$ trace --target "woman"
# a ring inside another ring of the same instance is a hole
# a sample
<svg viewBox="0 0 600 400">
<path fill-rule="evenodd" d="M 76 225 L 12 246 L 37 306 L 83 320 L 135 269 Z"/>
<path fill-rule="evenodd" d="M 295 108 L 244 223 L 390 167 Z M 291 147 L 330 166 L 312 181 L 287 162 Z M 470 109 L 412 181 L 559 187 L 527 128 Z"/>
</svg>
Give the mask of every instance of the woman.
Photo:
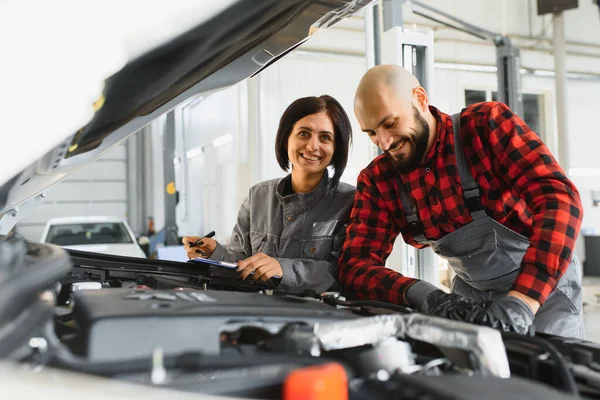
<svg viewBox="0 0 600 400">
<path fill-rule="evenodd" d="M 305 97 L 294 101 L 282 115 L 277 133 L 275 150 L 278 163 L 284 171 L 288 171 L 291 163 L 292 172 L 287 177 L 262 182 L 252 187 L 239 212 L 237 224 L 228 243 L 224 246 L 210 238 L 205 238 L 195 247 L 189 246 L 200 238 L 195 236 L 185 236 L 183 242 L 189 258 L 202 257 L 236 263 L 243 279 L 249 276 L 253 279 L 265 281 L 276 276 L 282 278 L 278 288 L 295 294 L 310 289 L 320 293 L 336 286 L 337 268 L 337 258 L 345 237 L 345 230 L 353 200 L 355 188 L 339 181 L 347 164 L 348 153 L 352 135 L 349 118 L 339 103 L 332 97 L 324 95 L 319 97 Z M 333 166 L 334 174 L 330 179 L 327 166 Z"/>
</svg>

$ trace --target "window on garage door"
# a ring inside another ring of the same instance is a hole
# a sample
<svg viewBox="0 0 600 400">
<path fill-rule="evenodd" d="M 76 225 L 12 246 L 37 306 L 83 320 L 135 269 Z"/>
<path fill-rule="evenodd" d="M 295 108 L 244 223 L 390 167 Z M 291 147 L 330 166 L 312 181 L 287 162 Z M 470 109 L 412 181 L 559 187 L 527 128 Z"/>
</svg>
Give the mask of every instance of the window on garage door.
<svg viewBox="0 0 600 400">
<path fill-rule="evenodd" d="M 533 131 L 537 133 L 540 137 L 544 137 L 545 128 L 544 123 L 544 116 L 543 112 L 544 108 L 544 95 L 540 94 L 523 93 L 523 114 L 521 117 Z M 489 90 L 475 90 L 467 89 L 465 92 L 465 106 L 485 101 L 497 101 L 497 92 Z"/>
</svg>

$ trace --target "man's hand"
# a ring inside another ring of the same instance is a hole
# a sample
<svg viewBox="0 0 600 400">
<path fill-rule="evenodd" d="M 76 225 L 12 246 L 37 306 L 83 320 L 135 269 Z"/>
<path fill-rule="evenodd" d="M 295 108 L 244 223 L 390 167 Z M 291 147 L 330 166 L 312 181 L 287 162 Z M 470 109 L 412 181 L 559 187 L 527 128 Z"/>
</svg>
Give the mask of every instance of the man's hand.
<svg viewBox="0 0 600 400">
<path fill-rule="evenodd" d="M 182 242 L 188 258 L 208 258 L 214 251 L 216 247 L 216 241 L 211 238 L 203 238 L 195 247 L 190 246 L 201 238 L 198 236 L 186 236 L 182 238 Z"/>
<path fill-rule="evenodd" d="M 427 298 L 424 312 L 430 315 L 486 326 L 501 330 L 505 332 L 514 332 L 520 334 L 527 334 L 533 322 L 534 317 L 534 313 L 527 303 L 516 296 L 509 295 L 502 299 L 495 301 L 491 301 L 479 303 L 475 303 L 457 294 L 447 294 L 439 290 L 431 293 Z"/>
<path fill-rule="evenodd" d="M 510 295 L 496 301 L 480 303 L 467 316 L 463 321 L 486 326 L 501 330 L 505 332 L 513 332 L 524 335 L 528 333 L 534 318 L 534 313 L 526 302 L 515 296 Z"/>
<path fill-rule="evenodd" d="M 275 259 L 261 252 L 250 257 L 242 261 L 239 261 L 237 270 L 242 271 L 241 276 L 242 279 L 246 279 L 254 271 L 252 278 L 255 280 L 259 280 L 266 281 L 275 276 L 283 277 L 283 272 L 280 263 Z"/>
<path fill-rule="evenodd" d="M 427 296 L 424 306 L 423 312 L 428 314 L 434 316 L 463 321 L 477 304 L 458 294 L 453 293 L 449 294 L 446 293 L 441 290 L 436 290 Z"/>
<path fill-rule="evenodd" d="M 527 334 L 533 322 L 534 316 L 541 305 L 534 299 L 515 291 L 510 291 L 508 295 L 500 300 L 477 303 L 467 299 L 457 294 L 447 294 L 426 281 L 419 281 L 411 286 L 406 293 L 406 299 L 410 306 L 425 314 L 492 327 L 507 332 L 514 332 L 522 334 Z"/>
<path fill-rule="evenodd" d="M 409 288 L 406 294 L 406 299 L 410 306 L 425 314 L 456 320 L 464 320 L 468 314 L 477 304 L 457 294 L 448 294 L 429 283 L 425 281 L 418 281 Z"/>
</svg>

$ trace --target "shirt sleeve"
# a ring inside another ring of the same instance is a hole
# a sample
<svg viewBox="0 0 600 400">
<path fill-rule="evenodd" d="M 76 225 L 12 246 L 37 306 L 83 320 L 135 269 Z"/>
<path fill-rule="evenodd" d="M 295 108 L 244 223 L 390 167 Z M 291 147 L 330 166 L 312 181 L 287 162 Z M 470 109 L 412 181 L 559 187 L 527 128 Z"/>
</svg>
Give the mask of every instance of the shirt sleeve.
<svg viewBox="0 0 600 400">
<path fill-rule="evenodd" d="M 237 263 L 237 261 L 247 259 L 252 253 L 249 230 L 250 232 L 250 209 L 249 205 L 250 199 L 249 195 L 244 201 L 238 213 L 237 221 L 230 238 L 226 245 L 224 246 L 217 242 L 217 246 L 209 258 L 213 260 Z"/>
<path fill-rule="evenodd" d="M 339 281 L 344 292 L 348 295 L 364 299 L 385 301 L 397 304 L 406 304 L 405 291 L 417 281 L 385 267 L 385 262 L 392 250 L 394 242 L 399 233 L 391 214 L 386 207 L 383 199 L 376 185 L 365 170 L 358 177 L 353 209 L 350 216 L 350 222 L 346 231 L 346 238 L 339 261 Z"/>
<path fill-rule="evenodd" d="M 522 261 L 520 270 L 512 289 L 538 300 L 542 305 L 553 290 L 570 263 L 583 216 L 581 201 L 577 190 L 541 139 L 516 115 L 504 103 L 495 103 L 490 110 L 484 128 L 477 131 L 487 133 L 488 138 L 483 138 L 484 145 L 491 156 L 493 170 L 504 179 L 513 196 L 524 200 L 527 206 L 525 213 L 532 215 L 533 221 L 530 243 Z"/>
</svg>

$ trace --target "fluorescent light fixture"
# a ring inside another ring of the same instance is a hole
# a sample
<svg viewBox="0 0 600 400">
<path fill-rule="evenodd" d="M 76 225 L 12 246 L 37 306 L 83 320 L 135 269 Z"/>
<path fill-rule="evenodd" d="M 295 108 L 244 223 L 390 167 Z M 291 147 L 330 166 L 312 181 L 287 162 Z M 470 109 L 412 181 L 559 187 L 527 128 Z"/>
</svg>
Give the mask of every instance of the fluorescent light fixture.
<svg viewBox="0 0 600 400">
<path fill-rule="evenodd" d="M 471 64 L 448 62 L 435 62 L 434 65 L 435 68 L 447 70 L 466 71 L 478 72 L 497 73 L 497 66 L 475 64 Z M 600 74 L 594 73 L 572 72 L 567 72 L 567 79 L 587 80 L 600 81 Z M 554 77 L 555 71 L 529 68 L 520 68 L 520 73 L 523 75 L 531 75 L 543 77 Z"/>
<path fill-rule="evenodd" d="M 569 170 L 569 174 L 570 176 L 579 177 L 593 177 L 600 176 L 600 168 L 570 168 Z"/>
<path fill-rule="evenodd" d="M 533 74 L 539 76 L 550 77 L 554 77 L 555 74 L 554 71 L 541 70 L 537 69 L 535 70 L 533 70 Z"/>
<path fill-rule="evenodd" d="M 191 159 L 203 154 L 203 148 L 200 146 L 197 147 L 192 149 L 186 152 L 186 155 L 187 159 Z"/>
<path fill-rule="evenodd" d="M 441 62 L 437 62 L 433 64 L 437 68 L 451 70 L 469 71 L 476 72 L 483 72 L 496 73 L 497 71 L 497 66 L 492 66 L 473 64 L 453 63 Z"/>
<path fill-rule="evenodd" d="M 234 139 L 232 134 L 226 134 L 214 140 L 213 139 L 212 145 L 216 148 L 221 147 L 227 144 L 232 143 Z"/>
</svg>

